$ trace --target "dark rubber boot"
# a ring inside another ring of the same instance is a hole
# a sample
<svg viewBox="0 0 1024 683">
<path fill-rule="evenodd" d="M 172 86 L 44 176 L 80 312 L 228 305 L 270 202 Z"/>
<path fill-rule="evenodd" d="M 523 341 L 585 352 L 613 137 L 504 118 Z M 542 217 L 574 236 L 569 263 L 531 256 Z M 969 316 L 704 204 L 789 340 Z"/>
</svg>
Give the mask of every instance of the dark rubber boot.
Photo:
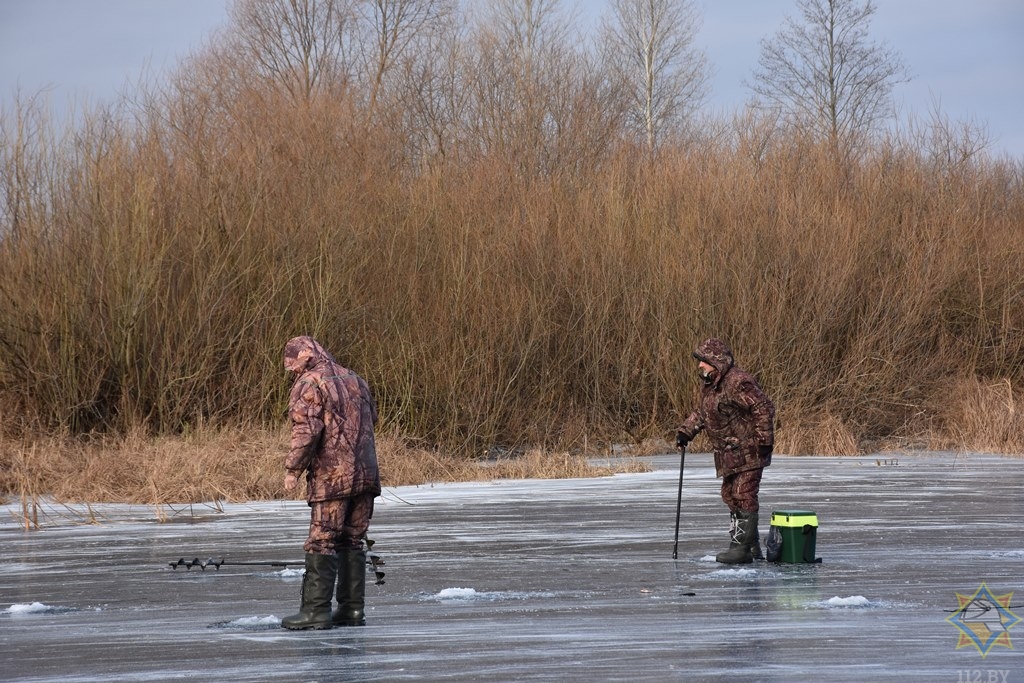
<svg viewBox="0 0 1024 683">
<path fill-rule="evenodd" d="M 755 525 L 753 539 L 752 543 L 749 546 L 753 560 L 763 560 L 764 556 L 762 553 L 760 541 L 760 535 Z"/>
<path fill-rule="evenodd" d="M 338 569 L 338 557 L 334 555 L 326 555 L 315 553 L 305 553 L 305 572 L 303 577 L 301 597 L 302 601 L 299 613 L 282 619 L 281 627 L 292 630 L 327 629 L 332 628 L 331 613 L 331 601 Z"/>
<path fill-rule="evenodd" d="M 728 564 L 747 564 L 753 561 L 752 547 L 757 540 L 757 533 L 758 512 L 746 512 L 741 510 L 736 512 L 736 527 L 730 549 L 716 556 L 716 562 Z"/>
<path fill-rule="evenodd" d="M 334 626 L 365 626 L 364 602 L 366 567 L 366 552 L 361 549 L 350 548 L 339 551 L 339 574 L 336 595 L 338 606 L 333 615 L 332 620 Z"/>
<path fill-rule="evenodd" d="M 730 540 L 729 551 L 740 545 L 737 539 L 737 511 L 734 510 L 730 512 L 730 519 L 729 534 Z M 755 559 L 762 559 L 759 540 L 759 534 L 756 534 L 754 542 L 751 547 L 752 557 Z"/>
</svg>

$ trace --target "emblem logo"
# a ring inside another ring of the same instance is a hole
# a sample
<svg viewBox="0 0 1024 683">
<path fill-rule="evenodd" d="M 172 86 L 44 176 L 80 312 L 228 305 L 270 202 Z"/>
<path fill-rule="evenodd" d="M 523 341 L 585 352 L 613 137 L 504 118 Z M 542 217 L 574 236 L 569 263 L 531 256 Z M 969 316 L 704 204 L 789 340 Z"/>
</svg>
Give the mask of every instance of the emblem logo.
<svg viewBox="0 0 1024 683">
<path fill-rule="evenodd" d="M 998 645 L 1013 649 L 1009 631 L 1021 619 L 1010 611 L 1012 592 L 1001 596 L 994 596 L 984 581 L 973 595 L 956 594 L 959 604 L 958 610 L 945 619 L 958 629 L 960 633 L 956 649 L 973 645 L 984 658 L 994 646 Z"/>
</svg>

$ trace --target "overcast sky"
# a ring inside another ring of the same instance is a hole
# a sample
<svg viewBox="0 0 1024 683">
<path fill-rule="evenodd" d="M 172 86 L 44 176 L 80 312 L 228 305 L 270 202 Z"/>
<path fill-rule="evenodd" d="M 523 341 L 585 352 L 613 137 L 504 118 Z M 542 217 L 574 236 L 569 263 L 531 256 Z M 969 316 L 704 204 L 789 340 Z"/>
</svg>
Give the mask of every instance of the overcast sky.
<svg viewBox="0 0 1024 683">
<path fill-rule="evenodd" d="M 52 106 L 61 111 L 72 101 L 95 103 L 112 99 L 147 69 L 152 75 L 174 66 L 176 61 L 211 37 L 212 32 L 226 23 L 229 0 L 0 0 L 0 103 L 7 110 L 17 88 L 24 97 L 47 87 Z M 971 120 L 986 126 L 995 143 L 992 151 L 1024 156 L 1024 0 L 874 0 L 877 10 L 871 25 L 874 38 L 899 51 L 914 78 L 896 89 L 895 98 L 901 112 L 927 118 L 936 101 L 951 120 Z M 725 113 L 741 105 L 751 95 L 743 85 L 757 64 L 760 39 L 774 35 L 787 15 L 796 15 L 794 0 L 696 0 L 705 21 L 698 38 L 714 71 L 710 106 Z M 605 0 L 581 0 L 577 3 L 588 17 L 602 12 Z"/>
</svg>

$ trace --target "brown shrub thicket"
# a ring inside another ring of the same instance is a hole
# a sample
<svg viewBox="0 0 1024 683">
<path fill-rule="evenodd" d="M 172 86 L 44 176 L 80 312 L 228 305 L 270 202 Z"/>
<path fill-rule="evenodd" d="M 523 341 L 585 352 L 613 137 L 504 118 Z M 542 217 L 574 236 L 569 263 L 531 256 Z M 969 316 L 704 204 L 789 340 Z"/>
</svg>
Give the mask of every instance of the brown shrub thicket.
<svg viewBox="0 0 1024 683">
<path fill-rule="evenodd" d="M 295 334 L 312 334 L 371 383 L 380 405 L 381 431 L 424 446 L 421 466 L 460 479 L 461 459 L 496 445 L 556 452 L 666 436 L 695 397 L 691 350 L 704 336 L 722 336 L 777 400 L 780 453 L 841 453 L 899 444 L 1020 452 L 1015 406 L 1023 384 L 1024 202 L 1021 161 L 986 155 L 974 136 L 937 119 L 921 130 L 876 140 L 839 162 L 830 149 L 747 116 L 677 131 L 652 155 L 623 132 L 621 114 L 591 64 L 563 50 L 540 55 L 561 67 L 507 74 L 479 56 L 502 52 L 479 38 L 428 60 L 376 64 L 372 98 L 357 73 L 324 71 L 300 96 L 244 60 L 245 51 L 207 48 L 166 83 L 142 88 L 133 101 L 88 113 L 75 127 L 60 128 L 36 101 L 20 101 L 0 119 L 0 427 L 19 448 L 3 451 L 3 491 L 37 477 L 29 463 L 53 435 L 94 435 L 50 464 L 49 492 L 69 497 L 78 484 L 133 490 L 152 503 L 163 489 L 194 499 L 276 496 L 264 435 L 251 442 L 238 434 L 277 434 L 288 384 L 280 359 L 283 343 Z M 231 433 L 226 443 L 190 446 L 188 434 Z M 105 460 L 94 439 L 119 438 L 115 462 Z M 454 40 L 433 33 L 431 46 Z"/>
</svg>

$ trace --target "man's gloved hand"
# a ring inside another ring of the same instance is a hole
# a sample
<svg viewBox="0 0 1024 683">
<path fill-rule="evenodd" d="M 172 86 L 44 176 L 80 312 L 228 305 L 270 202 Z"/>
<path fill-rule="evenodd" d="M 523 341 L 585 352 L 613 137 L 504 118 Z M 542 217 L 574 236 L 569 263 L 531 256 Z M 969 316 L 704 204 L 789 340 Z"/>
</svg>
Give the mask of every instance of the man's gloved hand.
<svg viewBox="0 0 1024 683">
<path fill-rule="evenodd" d="M 758 451 L 760 458 L 770 458 L 773 452 L 773 445 L 758 445 Z"/>
<path fill-rule="evenodd" d="M 685 434 L 681 431 L 676 431 L 676 448 L 681 449 L 685 449 L 689 442 L 689 440 Z"/>
</svg>

